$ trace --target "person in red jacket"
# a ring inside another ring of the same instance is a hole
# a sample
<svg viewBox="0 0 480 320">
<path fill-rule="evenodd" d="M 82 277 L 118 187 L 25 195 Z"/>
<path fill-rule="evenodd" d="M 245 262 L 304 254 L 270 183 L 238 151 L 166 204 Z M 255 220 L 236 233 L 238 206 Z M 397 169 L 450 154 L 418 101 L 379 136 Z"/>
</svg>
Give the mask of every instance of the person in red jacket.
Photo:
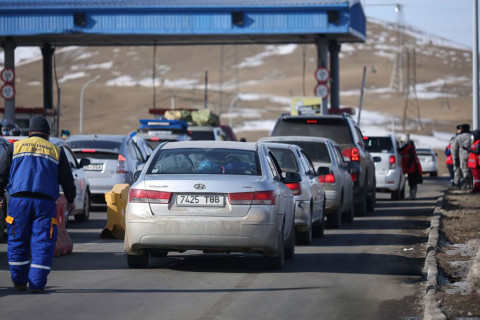
<svg viewBox="0 0 480 320">
<path fill-rule="evenodd" d="M 423 183 L 422 170 L 421 165 L 419 161 L 416 153 L 416 149 L 413 141 L 411 141 L 408 135 L 401 138 L 402 145 L 400 150 L 402 157 L 402 161 L 403 173 L 407 174 L 407 178 L 410 189 L 410 194 L 407 200 L 412 200 L 416 199 L 417 187 L 418 184 Z"/>
<path fill-rule="evenodd" d="M 451 145 L 455 137 L 452 137 L 448 145 L 445 149 L 446 163 L 447 168 L 449 172 L 450 177 L 450 181 L 453 186 L 454 180 L 454 166 L 452 154 L 451 149 Z"/>
<path fill-rule="evenodd" d="M 472 169 L 473 182 L 473 186 L 472 193 L 476 193 L 480 192 L 480 130 L 476 130 L 472 131 L 473 142 L 469 150 L 470 151 L 467 166 Z"/>
</svg>

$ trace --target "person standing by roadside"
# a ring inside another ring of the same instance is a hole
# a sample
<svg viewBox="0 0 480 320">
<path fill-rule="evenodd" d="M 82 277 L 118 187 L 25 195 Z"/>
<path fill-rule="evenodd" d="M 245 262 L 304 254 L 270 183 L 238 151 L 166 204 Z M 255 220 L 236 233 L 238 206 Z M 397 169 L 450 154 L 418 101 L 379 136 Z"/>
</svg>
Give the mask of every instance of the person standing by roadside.
<svg viewBox="0 0 480 320">
<path fill-rule="evenodd" d="M 473 188 L 471 192 L 476 193 L 480 192 L 480 130 L 472 130 L 472 137 L 473 142 L 469 150 L 470 151 L 468 161 L 468 167 L 472 170 L 473 182 Z"/>
<path fill-rule="evenodd" d="M 452 150 L 454 165 L 454 186 L 467 190 L 471 189 L 472 183 L 472 179 L 470 169 L 467 164 L 469 156 L 469 151 L 471 144 L 471 137 L 470 128 L 469 124 L 461 124 L 457 126 L 457 134 L 452 145 Z"/>
<path fill-rule="evenodd" d="M 401 138 L 401 145 L 400 152 L 402 156 L 402 161 L 403 173 L 407 174 L 407 178 L 409 186 L 409 197 L 405 198 L 408 200 L 412 200 L 416 199 L 417 185 L 423 183 L 422 170 L 421 165 L 419 161 L 416 153 L 416 149 L 414 143 L 408 135 Z"/>
<path fill-rule="evenodd" d="M 29 138 L 12 143 L 0 158 L 0 191 L 2 195 L 5 189 L 9 192 L 10 198 L 7 217 L 8 249 L 7 255 L 14 288 L 20 291 L 25 291 L 28 284 L 33 293 L 43 292 L 47 281 L 47 277 L 50 271 L 54 253 L 57 235 L 56 201 L 59 196 L 59 185 L 61 185 L 67 201 L 67 210 L 73 210 L 76 189 L 70 167 L 64 151 L 48 141 L 50 133 L 50 125 L 44 117 L 36 117 L 31 120 L 29 131 Z"/>
<path fill-rule="evenodd" d="M 452 186 L 454 183 L 454 169 L 452 152 L 451 147 L 452 143 L 455 138 L 456 137 L 452 137 L 449 143 L 445 149 L 446 163 L 447 168 L 449 172 L 450 178 L 450 182 Z"/>
</svg>

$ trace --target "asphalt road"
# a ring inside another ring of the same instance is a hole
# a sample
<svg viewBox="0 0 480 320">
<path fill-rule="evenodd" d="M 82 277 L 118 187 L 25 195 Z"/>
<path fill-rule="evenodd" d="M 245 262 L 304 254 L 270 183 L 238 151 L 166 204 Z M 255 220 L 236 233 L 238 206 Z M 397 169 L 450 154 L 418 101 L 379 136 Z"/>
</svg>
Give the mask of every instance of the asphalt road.
<svg viewBox="0 0 480 320">
<path fill-rule="evenodd" d="M 255 255 L 227 254 L 208 254 L 192 251 L 181 254 L 171 253 L 168 257 L 151 259 L 148 269 L 128 269 L 122 240 L 99 238 L 100 233 L 106 222 L 106 207 L 100 207 L 91 214 L 91 220 L 86 223 L 69 222 L 68 231 L 74 243 L 74 253 L 55 258 L 45 293 L 17 292 L 12 288 L 6 255 L 7 246 L 4 240 L 0 245 L 0 313 L 4 319 L 147 319 L 247 319 L 354 319 L 421 319 L 422 311 L 418 309 L 427 237 L 434 206 L 441 190 L 449 182 L 444 178 L 426 178 L 420 187 L 416 201 L 390 201 L 389 195 L 379 193 L 375 211 L 335 230 L 328 228 L 324 237 L 315 239 L 310 246 L 297 246 L 294 260 L 287 260 L 283 271 L 265 270 L 262 257 Z"/>
</svg>

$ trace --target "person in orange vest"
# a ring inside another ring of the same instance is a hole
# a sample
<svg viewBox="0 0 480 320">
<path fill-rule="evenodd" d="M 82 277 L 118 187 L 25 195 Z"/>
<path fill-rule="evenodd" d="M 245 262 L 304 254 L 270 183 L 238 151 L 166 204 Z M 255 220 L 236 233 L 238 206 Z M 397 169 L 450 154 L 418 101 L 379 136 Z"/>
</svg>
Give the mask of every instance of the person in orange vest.
<svg viewBox="0 0 480 320">
<path fill-rule="evenodd" d="M 469 150 L 469 155 L 468 162 L 467 166 L 472 169 L 473 182 L 473 186 L 472 193 L 476 193 L 480 192 L 480 130 L 476 130 L 472 131 L 473 142 Z"/>
<path fill-rule="evenodd" d="M 402 157 L 402 163 L 403 173 L 407 174 L 407 178 L 410 190 L 409 196 L 406 200 L 412 200 L 416 199 L 417 185 L 423 183 L 422 170 L 421 165 L 418 159 L 414 142 L 410 139 L 409 135 L 408 135 L 401 138 L 401 142 L 402 144 L 400 150 Z"/>
<path fill-rule="evenodd" d="M 453 141 L 455 138 L 455 136 L 451 138 L 449 143 L 445 149 L 446 161 L 446 165 L 449 172 L 450 178 L 450 182 L 453 186 L 454 180 L 454 166 L 452 154 L 451 149 L 451 145 Z"/>
</svg>

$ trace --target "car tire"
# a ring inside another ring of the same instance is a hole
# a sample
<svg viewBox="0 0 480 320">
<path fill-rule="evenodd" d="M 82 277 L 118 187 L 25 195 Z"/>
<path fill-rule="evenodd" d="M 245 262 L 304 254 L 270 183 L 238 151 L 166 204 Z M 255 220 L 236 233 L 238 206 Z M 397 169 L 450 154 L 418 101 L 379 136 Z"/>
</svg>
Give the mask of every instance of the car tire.
<svg viewBox="0 0 480 320">
<path fill-rule="evenodd" d="M 355 216 L 365 216 L 367 212 L 367 200 L 366 193 L 364 190 L 359 196 L 359 198 L 362 200 L 359 202 L 355 203 Z"/>
<path fill-rule="evenodd" d="M 325 224 L 325 201 L 323 207 L 323 212 L 321 221 L 317 223 L 312 226 L 312 233 L 313 237 L 319 238 L 324 236 Z"/>
<path fill-rule="evenodd" d="M 348 209 L 344 212 L 342 214 L 342 222 L 350 223 L 354 221 L 354 209 L 352 204 L 350 202 L 350 205 Z"/>
<path fill-rule="evenodd" d="M 130 269 L 131 268 L 145 268 L 148 266 L 149 258 L 149 254 L 147 253 L 142 253 L 144 254 L 137 255 L 133 255 L 127 254 L 127 263 Z"/>
<path fill-rule="evenodd" d="M 436 170 L 435 172 L 431 172 L 430 175 L 432 177 L 437 177 L 438 176 L 438 172 Z"/>
<path fill-rule="evenodd" d="M 155 258 L 166 257 L 168 255 L 168 251 L 164 250 L 166 251 L 158 251 L 150 252 L 150 256 Z"/>
<path fill-rule="evenodd" d="M 286 242 L 286 244 L 284 250 L 285 251 L 284 254 L 285 259 L 293 259 L 295 252 L 295 240 L 296 242 L 295 236 L 296 238 L 295 231 L 295 225 L 293 220 L 290 234 Z"/>
<path fill-rule="evenodd" d="M 402 190 L 398 189 L 391 192 L 391 200 L 400 200 L 401 198 L 401 194 Z"/>
<path fill-rule="evenodd" d="M 312 216 L 313 212 L 311 211 L 314 209 L 311 209 L 310 222 L 309 226 L 307 231 L 301 231 L 303 232 L 296 231 L 296 235 L 295 235 L 297 243 L 303 245 L 308 245 L 312 242 L 313 238 L 313 233 Z"/>
<path fill-rule="evenodd" d="M 276 270 L 280 270 L 283 268 L 284 264 L 285 255 L 284 244 L 284 223 L 282 223 L 281 232 L 280 230 L 278 242 L 277 249 L 274 255 L 265 257 L 267 264 L 267 268 L 270 269 Z"/>
<path fill-rule="evenodd" d="M 76 222 L 87 222 L 89 219 L 90 210 L 91 204 L 91 200 L 89 192 L 88 193 L 88 189 L 85 193 L 83 204 L 83 210 L 81 213 L 74 216 Z"/>
<path fill-rule="evenodd" d="M 376 187 L 376 183 L 374 183 L 374 186 L 372 190 L 370 195 L 368 196 L 367 197 L 367 212 L 371 212 L 375 210 L 374 209 L 376 204 L 376 191 L 375 193 Z"/>
<path fill-rule="evenodd" d="M 0 210 L 0 243 L 3 242 L 4 236 L 5 238 L 5 234 L 6 220 L 5 222 L 7 212 L 6 207 L 2 207 Z M 4 200 L 4 204 L 6 203 Z"/>
</svg>

